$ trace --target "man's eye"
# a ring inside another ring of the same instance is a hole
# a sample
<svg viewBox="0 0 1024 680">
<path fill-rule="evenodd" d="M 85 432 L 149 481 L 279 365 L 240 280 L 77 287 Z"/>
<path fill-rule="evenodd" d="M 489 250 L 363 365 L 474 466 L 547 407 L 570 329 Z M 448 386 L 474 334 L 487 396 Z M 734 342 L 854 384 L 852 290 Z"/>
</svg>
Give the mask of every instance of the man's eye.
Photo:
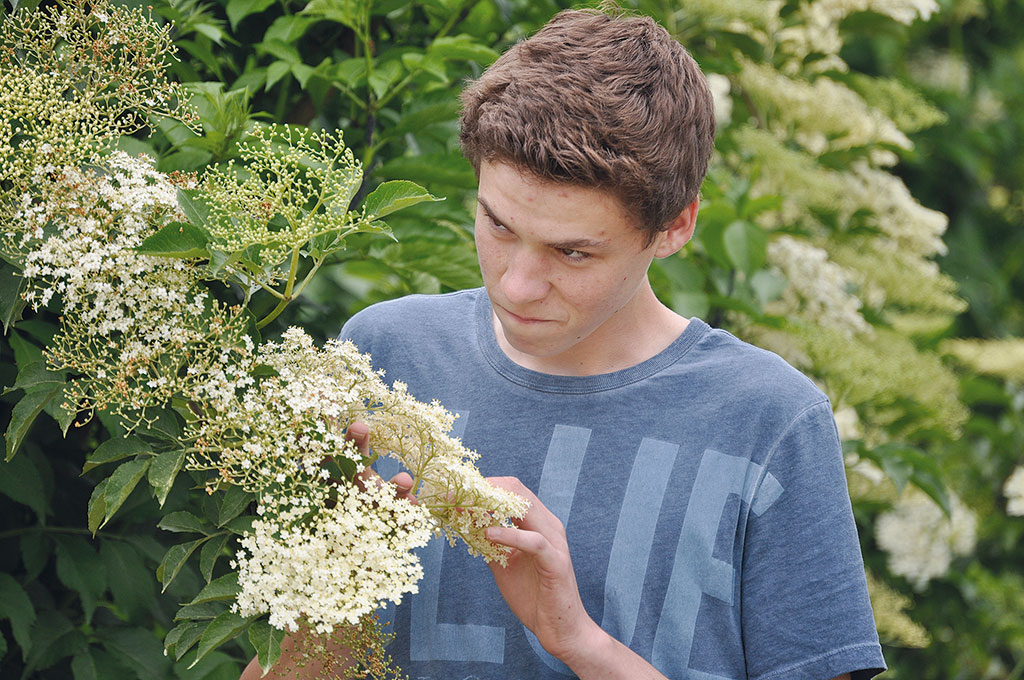
<svg viewBox="0 0 1024 680">
<path fill-rule="evenodd" d="M 588 253 L 577 250 L 563 248 L 558 251 L 568 260 L 577 262 L 585 260 L 592 256 Z"/>
</svg>

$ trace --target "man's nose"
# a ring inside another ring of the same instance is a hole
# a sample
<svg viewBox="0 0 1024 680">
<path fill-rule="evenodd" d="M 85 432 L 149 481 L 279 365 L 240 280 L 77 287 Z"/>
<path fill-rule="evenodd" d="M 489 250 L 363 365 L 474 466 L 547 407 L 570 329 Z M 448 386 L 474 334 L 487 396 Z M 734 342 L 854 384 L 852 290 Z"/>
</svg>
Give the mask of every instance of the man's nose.
<svg viewBox="0 0 1024 680">
<path fill-rule="evenodd" d="M 527 304 L 544 298 L 550 289 L 549 276 L 550 263 L 546 263 L 544 257 L 526 248 L 516 250 L 507 261 L 505 270 L 501 278 L 502 291 L 506 300 L 513 304 Z"/>
</svg>

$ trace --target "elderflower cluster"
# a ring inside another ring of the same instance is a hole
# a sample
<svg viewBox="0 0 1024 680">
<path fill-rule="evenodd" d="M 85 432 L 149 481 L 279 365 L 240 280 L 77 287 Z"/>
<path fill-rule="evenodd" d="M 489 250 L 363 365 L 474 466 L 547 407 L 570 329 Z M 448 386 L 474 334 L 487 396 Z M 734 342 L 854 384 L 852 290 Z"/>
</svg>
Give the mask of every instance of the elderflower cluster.
<svg viewBox="0 0 1024 680">
<path fill-rule="evenodd" d="M 213 300 L 201 282 L 201 274 L 195 264 L 185 260 L 144 255 L 135 249 L 161 225 L 182 219 L 175 192 L 191 180 L 171 177 L 155 170 L 151 160 L 114 152 L 89 168 L 43 166 L 36 169 L 31 181 L 36 194 L 24 194 L 0 238 L 0 245 L 9 257 L 23 262 L 23 275 L 28 283 L 22 297 L 36 309 L 59 300 L 62 313 L 61 329 L 48 350 L 48 358 L 54 369 L 69 369 L 83 376 L 70 383 L 66 395 L 76 409 L 110 408 L 116 413 L 141 421 L 147 407 L 165 403 L 175 394 L 182 392 L 195 375 L 226 357 L 247 353 L 244 317 Z"/>
<path fill-rule="evenodd" d="M 501 562 L 506 552 L 483 537 L 485 529 L 525 515 L 526 501 L 487 482 L 472 463 L 478 456 L 447 435 L 454 417 L 437 403 L 427 404 L 415 400 L 400 382 L 389 389 L 369 362 L 350 342 L 331 341 L 319 350 L 308 335 L 295 327 L 285 332 L 280 343 L 266 342 L 260 347 L 251 371 L 214 372 L 197 388 L 196 397 L 210 407 L 207 415 L 192 426 L 198 452 L 189 461 L 192 469 L 216 469 L 222 479 L 250 491 L 287 496 L 312 495 L 317 503 L 328 499 L 315 496 L 330 475 L 325 463 L 333 457 L 347 458 L 361 468 L 363 460 L 344 435 L 352 422 L 363 421 L 370 426 L 370 446 L 375 456 L 387 455 L 398 459 L 413 476 L 417 501 L 434 517 L 451 539 L 462 538 L 471 552 Z"/>
<path fill-rule="evenodd" d="M 355 230 L 364 216 L 358 212 L 349 212 L 348 208 L 362 181 L 362 167 L 340 138 L 325 131 L 311 132 L 276 124 L 252 130 L 253 142 L 240 143 L 239 154 L 245 164 L 245 172 L 240 172 L 230 160 L 225 166 L 211 169 L 204 178 L 198 192 L 211 210 L 205 227 L 218 247 L 226 252 L 238 252 L 255 245 L 262 246 L 259 257 L 265 266 L 277 265 L 297 249 L 318 236 L 335 232 L 334 239 L 343 238 L 345 230 Z M 257 268 L 249 274 L 258 278 L 263 268 Z"/>
<path fill-rule="evenodd" d="M 747 35 L 764 44 L 768 42 L 781 25 L 779 11 L 785 3 L 781 0 L 689 0 L 677 13 L 679 21 L 691 20 L 696 16 L 706 28 L 723 28 L 730 32 Z"/>
<path fill-rule="evenodd" d="M 819 72 L 832 68 L 845 71 L 847 66 L 838 55 L 844 43 L 839 31 L 841 22 L 851 14 L 868 11 L 884 15 L 908 25 L 919 18 L 927 20 L 939 7 L 935 0 L 815 0 L 811 2 L 801 2 L 799 9 L 800 20 L 779 32 L 779 39 L 783 50 L 794 58 L 793 62 L 800 62 L 810 55 L 820 55 L 815 66 Z"/>
<path fill-rule="evenodd" d="M 768 248 L 768 259 L 787 279 L 789 284 L 779 303 L 794 312 L 798 311 L 816 323 L 843 331 L 849 334 L 871 332 L 871 327 L 860 313 L 861 301 L 848 291 L 853 287 L 850 278 L 840 266 L 829 260 L 827 252 L 806 242 L 784 235 L 771 242 Z"/>
<path fill-rule="evenodd" d="M 876 522 L 875 537 L 878 544 L 888 555 L 888 567 L 892 573 L 903 576 L 918 590 L 923 590 L 930 580 L 941 577 L 947 572 L 954 557 L 966 555 L 973 551 L 976 539 L 977 520 L 974 514 L 956 496 L 951 496 L 951 514 L 948 518 L 933 500 L 916 488 L 908 488 L 890 510 L 881 514 Z"/>
<path fill-rule="evenodd" d="M 1024 516 L 1024 465 L 1017 467 L 1004 483 L 1003 489 L 1003 493 L 1007 500 L 1006 510 L 1009 515 Z"/>
<path fill-rule="evenodd" d="M 845 174 L 851 203 L 871 209 L 872 215 L 869 222 L 892 240 L 896 249 L 925 257 L 945 254 L 948 250 L 942 238 L 948 224 L 948 218 L 944 213 L 924 207 L 915 200 L 901 179 L 889 173 L 872 168 L 862 160 L 851 165 L 851 172 Z"/>
<path fill-rule="evenodd" d="M 242 539 L 233 567 L 238 569 L 240 592 L 232 609 L 246 617 L 268 613 L 271 626 L 295 631 L 302 620 L 320 634 L 330 633 L 337 625 L 356 625 L 362 617 L 389 602 L 399 602 L 404 593 L 415 593 L 423 570 L 413 549 L 426 545 L 433 533 L 433 524 L 427 510 L 396 496 L 393 486 L 386 484 L 368 484 L 363 490 L 349 483 L 338 485 L 334 505 L 311 510 L 297 499 L 287 501 L 264 498 L 258 510 L 262 516 Z"/>
<path fill-rule="evenodd" d="M 763 106 L 771 110 L 771 125 L 780 136 L 792 138 L 811 153 L 817 155 L 830 151 L 883 144 L 909 149 L 913 145 L 904 133 L 882 112 L 867 105 L 857 93 L 845 85 L 826 77 L 820 77 L 811 82 L 788 77 L 770 65 L 740 59 L 741 70 L 735 76 L 739 85 Z"/>
</svg>

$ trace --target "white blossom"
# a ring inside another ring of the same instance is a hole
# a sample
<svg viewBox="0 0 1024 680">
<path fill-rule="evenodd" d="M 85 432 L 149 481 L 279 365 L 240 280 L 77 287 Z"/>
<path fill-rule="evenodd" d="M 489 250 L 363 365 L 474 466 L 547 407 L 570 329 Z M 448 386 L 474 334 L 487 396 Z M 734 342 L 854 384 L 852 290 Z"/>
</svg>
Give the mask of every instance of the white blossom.
<svg viewBox="0 0 1024 680">
<path fill-rule="evenodd" d="M 1006 512 L 1011 515 L 1024 516 L 1024 464 L 1017 467 L 1004 483 L 1003 489 L 1003 493 L 1007 499 Z"/>
<path fill-rule="evenodd" d="M 923 590 L 932 579 L 941 577 L 946 574 L 954 557 L 966 555 L 973 551 L 976 540 L 977 520 L 973 512 L 951 494 L 951 517 L 947 518 L 940 507 L 928 496 L 916 488 L 908 488 L 891 509 L 881 514 L 876 521 L 875 536 L 878 545 L 888 553 L 888 567 L 892 573 L 906 577 L 916 589 Z"/>
</svg>

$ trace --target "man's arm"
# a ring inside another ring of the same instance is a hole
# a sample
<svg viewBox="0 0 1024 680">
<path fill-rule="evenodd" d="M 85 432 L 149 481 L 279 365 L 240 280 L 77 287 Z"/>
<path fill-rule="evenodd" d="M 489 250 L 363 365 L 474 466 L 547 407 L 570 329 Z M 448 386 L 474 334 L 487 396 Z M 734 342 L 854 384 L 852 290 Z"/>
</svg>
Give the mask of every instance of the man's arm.
<svg viewBox="0 0 1024 680">
<path fill-rule="evenodd" d="M 535 635 L 545 650 L 563 662 L 582 680 L 666 680 L 664 676 L 640 656 L 604 631 L 585 611 L 579 593 L 563 525 L 517 477 L 488 478 L 491 483 L 521 495 L 530 501 L 530 510 L 516 528 L 490 528 L 486 536 L 494 542 L 513 548 L 506 567 L 494 563 L 490 565 L 496 584 L 514 615 Z M 850 680 L 849 674 L 844 674 L 832 680 Z"/>
</svg>

